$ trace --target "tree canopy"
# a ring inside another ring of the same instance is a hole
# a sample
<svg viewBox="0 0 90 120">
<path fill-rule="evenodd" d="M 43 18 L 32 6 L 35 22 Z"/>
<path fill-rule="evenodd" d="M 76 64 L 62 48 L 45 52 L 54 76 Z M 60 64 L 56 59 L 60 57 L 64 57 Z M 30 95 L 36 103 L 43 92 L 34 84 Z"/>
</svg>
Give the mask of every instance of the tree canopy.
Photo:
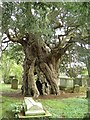
<svg viewBox="0 0 90 120">
<path fill-rule="evenodd" d="M 57 3 L 52 3 L 36 2 L 32 3 L 28 2 L 20 2 L 22 3 L 16 2 L 4 2 L 2 5 L 2 32 L 7 34 L 8 29 L 9 31 L 12 30 L 12 36 L 14 33 L 14 38 L 16 34 L 17 36 L 17 38 L 22 39 L 20 38 L 25 37 L 26 33 L 32 32 L 33 33 L 37 34 L 43 38 L 48 44 L 48 42 L 51 44 L 56 44 L 59 42 L 56 38 L 56 30 L 58 35 L 57 39 L 58 37 L 61 38 L 61 37 L 66 39 L 60 41 L 64 41 L 63 42 L 62 46 L 67 38 L 68 40 L 72 35 L 72 37 L 76 37 L 76 39 L 80 39 L 78 41 L 80 40 L 81 34 L 84 36 L 85 36 L 89 33 L 86 32 L 89 32 L 89 13 L 90 3 L 81 3 L 61 3 L 63 2 Z M 88 38 L 84 38 L 85 40 Z"/>
</svg>

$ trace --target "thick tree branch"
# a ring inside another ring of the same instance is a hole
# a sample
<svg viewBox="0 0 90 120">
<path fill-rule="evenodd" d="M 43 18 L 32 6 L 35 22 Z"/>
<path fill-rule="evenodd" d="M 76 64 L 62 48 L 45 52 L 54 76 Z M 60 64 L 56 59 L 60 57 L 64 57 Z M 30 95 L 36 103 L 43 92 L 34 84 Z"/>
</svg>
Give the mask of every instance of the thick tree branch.
<svg viewBox="0 0 90 120">
<path fill-rule="evenodd" d="M 8 39 L 7 41 L 3 41 L 2 43 L 6 43 L 10 42 Z"/>
<path fill-rule="evenodd" d="M 64 54 L 67 50 L 72 44 L 72 43 L 76 42 L 72 39 L 74 38 L 72 36 L 69 41 L 68 41 L 64 47 L 64 48 L 61 49 L 61 56 L 64 55 Z"/>
<path fill-rule="evenodd" d="M 62 34 L 58 35 L 59 43 L 53 48 L 56 49 L 57 49 L 61 47 L 62 46 L 64 46 L 62 45 L 68 43 L 66 42 L 65 42 L 65 38 L 63 37 L 68 36 L 69 36 L 71 32 L 79 27 L 79 25 L 77 25 L 70 28 L 68 25 L 67 30 L 65 30 L 65 34 Z M 64 40 L 64 41 L 62 40 L 63 38 Z M 62 38 L 62 39 L 61 40 L 61 38 Z M 70 42 L 70 41 L 69 40 L 69 42 Z M 64 42 L 64 43 L 63 44 L 63 42 Z"/>
<path fill-rule="evenodd" d="M 78 28 L 80 26 L 78 25 L 74 26 L 72 26 L 74 27 L 70 29 L 70 27 L 67 27 L 67 31 L 66 29 L 65 34 L 61 35 L 63 34 L 57 36 L 59 37 L 57 38 L 63 37 L 69 35 L 69 33 L 73 31 L 73 30 Z"/>
<path fill-rule="evenodd" d="M 47 47 L 48 46 L 50 49 L 51 51 L 52 47 L 50 46 L 51 45 L 46 42 L 45 43 Z"/>
<path fill-rule="evenodd" d="M 14 35 L 10 35 L 9 30 L 7 33 L 6 31 L 7 38 L 8 36 L 9 41 L 20 43 L 22 43 L 23 37 L 16 36 Z"/>
<path fill-rule="evenodd" d="M 67 50 L 72 44 L 72 43 L 76 41 L 73 40 L 73 37 L 71 37 L 69 41 L 68 41 L 64 47 L 59 46 L 56 48 L 52 49 L 51 53 L 53 57 L 55 57 L 57 60 L 60 59 L 63 54 L 64 56 L 64 54 Z"/>
</svg>

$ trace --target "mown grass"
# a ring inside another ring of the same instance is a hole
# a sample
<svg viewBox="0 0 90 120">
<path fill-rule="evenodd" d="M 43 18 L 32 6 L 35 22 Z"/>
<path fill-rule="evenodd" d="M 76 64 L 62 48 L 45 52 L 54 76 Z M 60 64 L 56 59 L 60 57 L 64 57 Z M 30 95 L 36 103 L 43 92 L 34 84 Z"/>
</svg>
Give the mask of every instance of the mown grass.
<svg viewBox="0 0 90 120">
<path fill-rule="evenodd" d="M 14 97 L 15 98 L 11 97 L 7 97 L 4 95 L 3 97 L 2 94 L 3 93 L 7 94 L 6 93 L 8 94 L 11 93 L 13 94 L 19 91 L 20 91 L 20 89 L 21 85 L 20 84 L 17 90 L 13 89 L 11 89 L 11 84 L 1 84 L 0 82 L 0 94 L 1 92 L 0 99 L 0 118 L 4 118 L 2 117 L 6 118 L 10 118 L 14 115 L 12 115 L 12 111 L 14 108 L 15 104 L 19 104 L 22 100 L 18 99 Z"/>
<path fill-rule="evenodd" d="M 52 114 L 52 117 L 55 118 L 65 117 L 66 118 L 83 118 L 85 113 L 89 112 L 88 111 L 88 103 L 87 99 L 75 98 L 66 98 L 68 99 L 64 99 L 60 100 L 59 99 L 47 100 L 40 100 L 42 103 L 44 107 L 45 105 L 45 108 L 49 110 Z"/>
<path fill-rule="evenodd" d="M 14 117 L 14 115 L 13 110 L 14 110 L 16 105 L 19 104 L 23 103 L 22 102 L 22 100 L 8 97 L 2 97 L 2 116 L 1 114 L 2 118 L 10 118 Z M 0 110 L 0 112 L 1 112 L 1 111 Z"/>
<path fill-rule="evenodd" d="M 52 118 L 62 118 L 60 117 L 67 118 L 83 118 L 85 113 L 89 112 L 88 111 L 88 100 L 84 98 L 67 98 L 65 99 L 37 99 L 38 101 L 42 103 L 45 109 L 49 111 L 52 115 Z M 3 96 L 1 101 L 0 102 L 0 106 L 2 106 L 2 109 L 0 109 L 0 116 L 4 117 L 5 118 L 13 117 L 11 116 L 13 115 L 11 111 L 12 111 L 12 110 L 16 104 L 21 104 L 23 101 L 23 99 L 16 98 Z M 3 87 L 2 91 L 5 92 L 16 92 L 16 91 L 11 89 L 9 85 L 4 85 L 3 83 L 2 89 Z M 1 87 L 1 84 L 0 86 Z M 0 89 L 1 91 L 1 88 Z"/>
<path fill-rule="evenodd" d="M 0 82 L 0 91 L 3 92 L 7 92 L 7 93 L 11 92 L 15 92 L 19 90 L 21 86 L 20 84 L 18 87 L 19 89 L 18 90 L 12 89 L 11 88 L 11 84 L 1 84 Z"/>
</svg>

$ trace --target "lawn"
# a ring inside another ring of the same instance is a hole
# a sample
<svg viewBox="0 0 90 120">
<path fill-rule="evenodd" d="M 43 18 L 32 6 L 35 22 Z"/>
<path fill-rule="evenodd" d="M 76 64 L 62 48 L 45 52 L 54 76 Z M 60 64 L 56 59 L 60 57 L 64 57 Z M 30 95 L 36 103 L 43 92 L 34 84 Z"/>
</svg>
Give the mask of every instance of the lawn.
<svg viewBox="0 0 90 120">
<path fill-rule="evenodd" d="M 11 84 L 1 84 L 0 82 L 0 91 L 9 93 L 10 91 L 10 93 L 13 92 L 18 92 L 16 91 L 20 90 L 21 85 L 18 86 L 19 89 L 18 90 L 12 89 L 11 88 Z"/>
<path fill-rule="evenodd" d="M 65 98 L 63 99 L 37 99 L 37 101 L 41 102 L 46 110 L 47 110 L 52 114 L 52 118 L 63 118 L 61 117 L 66 118 L 83 118 L 85 113 L 89 112 L 88 111 L 88 100 L 84 98 Z M 2 96 L 2 100 L 0 102 L 0 106 L 2 106 L 2 109 L 0 109 L 0 116 L 4 117 L 5 118 L 13 117 L 11 116 L 13 115 L 11 111 L 12 111 L 16 104 L 21 104 L 23 101 L 22 97 L 20 100 L 17 96 L 17 98 L 13 97 L 15 98 L 12 97 Z M 16 90 L 12 90 L 10 87 L 10 85 L 4 85 L 3 83 L 2 87 L 2 91 L 6 93 L 7 91 L 7 93 L 12 92 L 13 94 L 18 91 Z M 0 86 L 0 92 L 1 90 L 1 84 Z M 20 90 L 19 88 L 18 90 Z"/>
<path fill-rule="evenodd" d="M 55 118 L 65 117 L 66 118 L 82 118 L 87 111 L 88 113 L 88 101 L 86 99 L 76 98 L 66 98 L 68 99 L 64 99 L 60 100 L 59 99 L 47 100 L 40 100 L 43 105 L 47 109 L 52 113 L 52 117 Z"/>
</svg>

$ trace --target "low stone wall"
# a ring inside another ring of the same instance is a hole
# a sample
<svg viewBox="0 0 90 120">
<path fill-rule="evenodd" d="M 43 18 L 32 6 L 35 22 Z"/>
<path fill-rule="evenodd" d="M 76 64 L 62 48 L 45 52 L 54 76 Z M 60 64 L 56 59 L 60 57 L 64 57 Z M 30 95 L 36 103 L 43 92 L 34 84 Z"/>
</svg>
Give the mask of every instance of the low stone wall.
<svg viewBox="0 0 90 120">
<path fill-rule="evenodd" d="M 73 92 L 75 93 L 79 93 L 80 91 L 80 87 L 77 83 L 74 87 Z"/>
</svg>

